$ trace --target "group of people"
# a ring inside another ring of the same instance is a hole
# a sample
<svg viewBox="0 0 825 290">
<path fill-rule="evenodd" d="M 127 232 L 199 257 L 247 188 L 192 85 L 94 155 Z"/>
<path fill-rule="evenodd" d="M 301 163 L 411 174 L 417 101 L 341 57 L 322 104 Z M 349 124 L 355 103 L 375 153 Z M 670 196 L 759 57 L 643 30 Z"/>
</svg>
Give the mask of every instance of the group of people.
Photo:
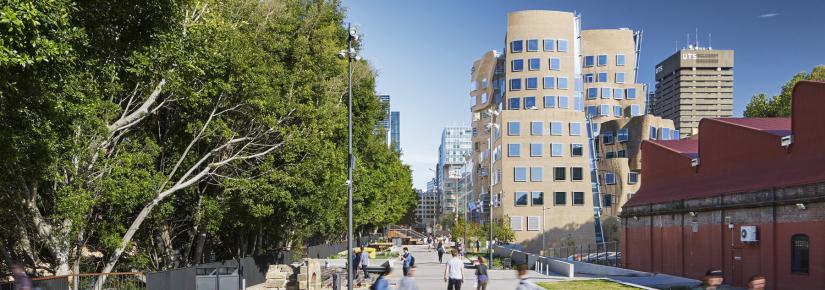
<svg viewBox="0 0 825 290">
<path fill-rule="evenodd" d="M 692 289 L 695 290 L 721 290 L 730 289 L 724 283 L 724 279 L 723 272 L 716 268 L 710 268 L 705 274 L 702 280 L 702 284 Z M 755 275 L 751 276 L 747 284 L 748 290 L 764 290 L 766 286 L 767 282 L 766 277 L 762 275 Z"/>
</svg>

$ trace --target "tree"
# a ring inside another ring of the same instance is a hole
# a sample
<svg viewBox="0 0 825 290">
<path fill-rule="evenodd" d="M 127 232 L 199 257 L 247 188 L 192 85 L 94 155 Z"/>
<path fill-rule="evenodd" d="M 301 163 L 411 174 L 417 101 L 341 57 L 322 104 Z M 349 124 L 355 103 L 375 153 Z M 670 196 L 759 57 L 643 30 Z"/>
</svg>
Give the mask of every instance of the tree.
<svg viewBox="0 0 825 290">
<path fill-rule="evenodd" d="M 752 97 L 751 101 L 747 105 L 744 113 L 745 117 L 787 117 L 791 115 L 791 106 L 793 89 L 798 82 L 802 80 L 812 80 L 825 81 L 825 65 L 820 65 L 813 68 L 811 73 L 801 72 L 797 74 L 783 86 L 779 95 L 769 98 L 765 93 L 760 93 Z"/>
<path fill-rule="evenodd" d="M 493 224 L 493 236 L 496 241 L 502 243 L 512 243 L 515 239 L 515 234 L 510 226 L 509 221 L 510 220 L 509 216 L 505 216 L 503 219 L 496 220 Z M 484 225 L 482 230 L 485 234 L 483 235 L 483 239 L 488 240 L 490 228 L 489 223 Z"/>
</svg>

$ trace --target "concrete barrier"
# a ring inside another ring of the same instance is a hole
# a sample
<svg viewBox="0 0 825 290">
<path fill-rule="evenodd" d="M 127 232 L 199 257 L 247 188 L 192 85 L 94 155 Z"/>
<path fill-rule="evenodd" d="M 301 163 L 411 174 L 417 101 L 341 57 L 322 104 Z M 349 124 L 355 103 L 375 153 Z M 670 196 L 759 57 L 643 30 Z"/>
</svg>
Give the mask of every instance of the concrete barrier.
<svg viewBox="0 0 825 290">
<path fill-rule="evenodd" d="M 547 275 L 551 272 L 562 275 L 566 277 L 573 278 L 575 273 L 576 273 L 574 264 L 564 260 L 541 256 L 534 254 L 499 246 L 494 246 L 493 252 L 497 256 L 504 258 L 510 258 L 513 265 L 525 264 L 532 270 Z"/>
</svg>

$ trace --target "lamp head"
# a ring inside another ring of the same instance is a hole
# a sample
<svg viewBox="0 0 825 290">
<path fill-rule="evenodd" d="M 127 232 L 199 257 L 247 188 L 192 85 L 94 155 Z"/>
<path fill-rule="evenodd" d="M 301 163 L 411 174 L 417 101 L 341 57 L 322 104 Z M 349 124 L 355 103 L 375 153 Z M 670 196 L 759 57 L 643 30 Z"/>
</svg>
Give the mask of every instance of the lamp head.
<svg viewBox="0 0 825 290">
<path fill-rule="evenodd" d="M 339 59 L 345 59 L 347 56 L 347 51 L 345 50 L 341 50 L 337 55 Z"/>
</svg>

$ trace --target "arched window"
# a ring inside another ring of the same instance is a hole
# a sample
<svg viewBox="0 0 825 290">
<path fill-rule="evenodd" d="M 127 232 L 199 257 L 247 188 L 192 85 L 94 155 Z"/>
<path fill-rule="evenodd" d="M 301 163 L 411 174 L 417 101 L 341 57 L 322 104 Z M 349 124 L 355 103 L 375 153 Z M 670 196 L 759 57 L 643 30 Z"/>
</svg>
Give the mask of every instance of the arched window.
<svg viewBox="0 0 825 290">
<path fill-rule="evenodd" d="M 792 236 L 791 243 L 791 272 L 794 274 L 809 274 L 809 237 L 804 234 L 796 234 Z"/>
</svg>

